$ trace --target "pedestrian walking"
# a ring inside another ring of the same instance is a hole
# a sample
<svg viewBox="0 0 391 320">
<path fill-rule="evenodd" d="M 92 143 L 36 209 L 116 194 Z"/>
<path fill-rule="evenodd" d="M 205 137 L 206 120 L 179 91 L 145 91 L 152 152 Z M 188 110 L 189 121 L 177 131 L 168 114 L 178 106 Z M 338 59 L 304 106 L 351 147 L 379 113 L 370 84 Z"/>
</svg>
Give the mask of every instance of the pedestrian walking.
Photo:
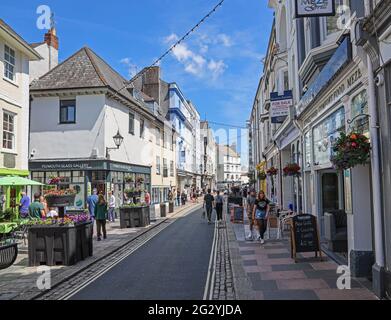
<svg viewBox="0 0 391 320">
<path fill-rule="evenodd" d="M 27 196 L 26 192 L 22 192 L 21 194 L 21 198 L 19 208 L 19 212 L 22 219 L 28 218 L 29 212 L 29 207 L 31 203 L 30 197 L 28 196 Z"/>
<path fill-rule="evenodd" d="M 186 205 L 187 197 L 187 195 L 184 190 L 181 195 L 182 205 L 182 206 Z"/>
<path fill-rule="evenodd" d="M 90 217 L 93 223 L 95 218 L 94 213 L 95 207 L 98 202 L 99 199 L 97 194 L 98 192 L 96 188 L 93 189 L 93 194 L 89 196 L 88 195 L 87 201 L 88 209 Z"/>
<path fill-rule="evenodd" d="M 217 195 L 215 201 L 217 217 L 217 220 L 220 221 L 222 220 L 222 216 L 223 210 L 224 200 L 223 196 L 220 195 L 220 191 L 217 191 Z"/>
<path fill-rule="evenodd" d="M 210 193 L 212 192 L 211 189 L 208 189 L 208 193 L 204 198 L 204 210 L 206 210 L 207 217 L 208 221 L 208 224 L 211 224 L 212 214 L 213 209 L 215 206 L 215 200 L 212 194 Z"/>
<path fill-rule="evenodd" d="M 179 189 L 178 188 L 176 195 L 176 204 L 179 208 L 181 204 L 181 193 Z"/>
<path fill-rule="evenodd" d="M 116 199 L 112 191 L 110 191 L 109 194 L 109 199 L 108 212 L 108 216 L 109 222 L 115 222 L 115 215 L 116 203 Z"/>
<path fill-rule="evenodd" d="M 249 241 L 253 241 L 254 239 L 254 234 L 255 230 L 254 229 L 255 221 L 253 218 L 253 212 L 256 200 L 257 200 L 257 198 L 255 190 L 251 190 L 249 195 L 247 199 L 247 204 L 246 209 L 249 222 L 249 225 L 250 231 L 247 237 L 248 242 Z"/>
<path fill-rule="evenodd" d="M 149 190 L 145 190 L 144 200 L 147 206 L 150 206 L 151 204 L 151 196 L 149 192 L 147 191 Z"/>
<path fill-rule="evenodd" d="M 103 232 L 103 238 L 107 240 L 106 223 L 108 210 L 106 201 L 103 195 L 101 193 L 99 196 L 98 202 L 95 207 L 94 210 L 94 215 L 96 220 L 97 228 L 97 240 L 100 241 L 102 240 L 102 230 Z"/>
<path fill-rule="evenodd" d="M 267 226 L 267 221 L 270 207 L 269 206 L 270 202 L 266 197 L 265 193 L 262 191 L 260 191 L 256 200 L 255 203 L 253 211 L 253 219 L 255 219 L 259 230 L 259 236 L 258 241 L 260 241 L 262 245 L 265 243 L 264 236 Z"/>
</svg>

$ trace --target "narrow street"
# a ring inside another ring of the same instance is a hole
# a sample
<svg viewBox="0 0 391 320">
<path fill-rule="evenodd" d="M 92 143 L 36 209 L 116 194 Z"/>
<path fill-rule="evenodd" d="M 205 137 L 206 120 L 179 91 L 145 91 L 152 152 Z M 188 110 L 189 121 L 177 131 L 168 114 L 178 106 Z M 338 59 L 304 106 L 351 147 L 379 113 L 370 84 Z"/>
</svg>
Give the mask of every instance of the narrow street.
<svg viewBox="0 0 391 320">
<path fill-rule="evenodd" d="M 202 217 L 202 208 L 184 217 L 180 218 L 139 249 L 88 286 L 73 296 L 70 300 L 191 300 L 199 300 L 203 299 L 214 233 L 214 225 L 208 225 Z"/>
</svg>

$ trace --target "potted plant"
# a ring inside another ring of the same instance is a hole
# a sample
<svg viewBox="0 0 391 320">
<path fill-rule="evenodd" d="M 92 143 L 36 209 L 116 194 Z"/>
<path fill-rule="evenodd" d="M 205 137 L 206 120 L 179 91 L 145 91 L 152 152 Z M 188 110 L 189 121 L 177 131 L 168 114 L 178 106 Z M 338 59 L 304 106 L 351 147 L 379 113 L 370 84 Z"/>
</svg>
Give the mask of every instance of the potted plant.
<svg viewBox="0 0 391 320">
<path fill-rule="evenodd" d="M 137 180 L 137 184 L 140 185 L 144 183 L 144 178 L 140 177 L 138 177 Z"/>
<path fill-rule="evenodd" d="M 270 167 L 272 168 L 269 168 L 266 172 L 268 176 L 276 176 L 278 173 L 278 169 L 274 167 Z"/>
<path fill-rule="evenodd" d="M 135 193 L 135 188 L 128 188 L 130 189 L 125 189 L 124 192 L 127 196 L 129 198 L 133 198 Z"/>
<path fill-rule="evenodd" d="M 135 203 L 126 204 L 120 207 L 120 228 L 123 229 L 128 228 L 145 227 L 150 224 L 150 208 L 144 203 L 140 203 L 133 204 Z"/>
<path fill-rule="evenodd" d="M 371 146 L 368 138 L 364 134 L 353 132 L 348 134 L 342 133 L 335 143 L 333 147 L 334 154 L 330 159 L 336 169 L 341 170 L 346 170 L 354 167 L 358 165 L 363 165 L 367 164 L 370 158 L 370 154 Z"/>
<path fill-rule="evenodd" d="M 74 203 L 76 195 L 76 191 L 73 189 L 60 189 L 60 190 L 56 188 L 57 189 L 48 190 L 44 195 L 45 198 L 49 207 L 63 207 L 72 206 Z"/>
<path fill-rule="evenodd" d="M 296 176 L 300 176 L 301 172 L 301 167 L 296 163 L 290 163 L 292 164 L 287 164 L 285 168 L 283 169 L 284 175 L 285 176 L 291 176 L 295 177 Z"/>
</svg>

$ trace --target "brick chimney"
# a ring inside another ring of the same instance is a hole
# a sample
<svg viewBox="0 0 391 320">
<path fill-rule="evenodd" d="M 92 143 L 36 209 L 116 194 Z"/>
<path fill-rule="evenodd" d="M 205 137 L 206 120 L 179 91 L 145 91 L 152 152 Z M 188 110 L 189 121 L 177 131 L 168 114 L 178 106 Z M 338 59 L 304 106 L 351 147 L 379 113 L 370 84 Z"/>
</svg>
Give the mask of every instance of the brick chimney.
<svg viewBox="0 0 391 320">
<path fill-rule="evenodd" d="M 160 76 L 161 70 L 159 66 L 149 68 L 143 76 L 143 86 L 142 91 L 149 96 L 153 98 L 160 105 L 161 100 L 160 97 Z"/>
<path fill-rule="evenodd" d="M 57 36 L 56 35 L 56 30 L 55 28 L 51 28 L 45 35 L 44 38 L 44 42 L 46 42 L 48 46 L 50 46 L 56 49 L 57 51 L 59 48 L 59 41 Z"/>
</svg>

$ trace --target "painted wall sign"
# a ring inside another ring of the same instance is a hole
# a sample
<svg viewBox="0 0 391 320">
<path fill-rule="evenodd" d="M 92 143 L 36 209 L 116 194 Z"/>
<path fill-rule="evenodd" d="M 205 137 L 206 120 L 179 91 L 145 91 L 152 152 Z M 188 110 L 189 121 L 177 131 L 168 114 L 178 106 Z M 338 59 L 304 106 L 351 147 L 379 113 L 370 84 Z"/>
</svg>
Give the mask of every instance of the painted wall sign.
<svg viewBox="0 0 391 320">
<path fill-rule="evenodd" d="M 270 111 L 271 123 L 275 124 L 284 122 L 286 118 L 290 113 L 290 109 L 293 105 L 293 95 L 292 91 L 285 91 L 283 96 L 279 96 L 277 92 L 275 92 L 271 93 L 271 99 L 270 97 L 271 103 Z"/>
<path fill-rule="evenodd" d="M 296 14 L 296 18 L 307 17 L 330 16 L 335 16 L 336 12 L 335 1 L 333 0 L 295 0 Z"/>
</svg>

